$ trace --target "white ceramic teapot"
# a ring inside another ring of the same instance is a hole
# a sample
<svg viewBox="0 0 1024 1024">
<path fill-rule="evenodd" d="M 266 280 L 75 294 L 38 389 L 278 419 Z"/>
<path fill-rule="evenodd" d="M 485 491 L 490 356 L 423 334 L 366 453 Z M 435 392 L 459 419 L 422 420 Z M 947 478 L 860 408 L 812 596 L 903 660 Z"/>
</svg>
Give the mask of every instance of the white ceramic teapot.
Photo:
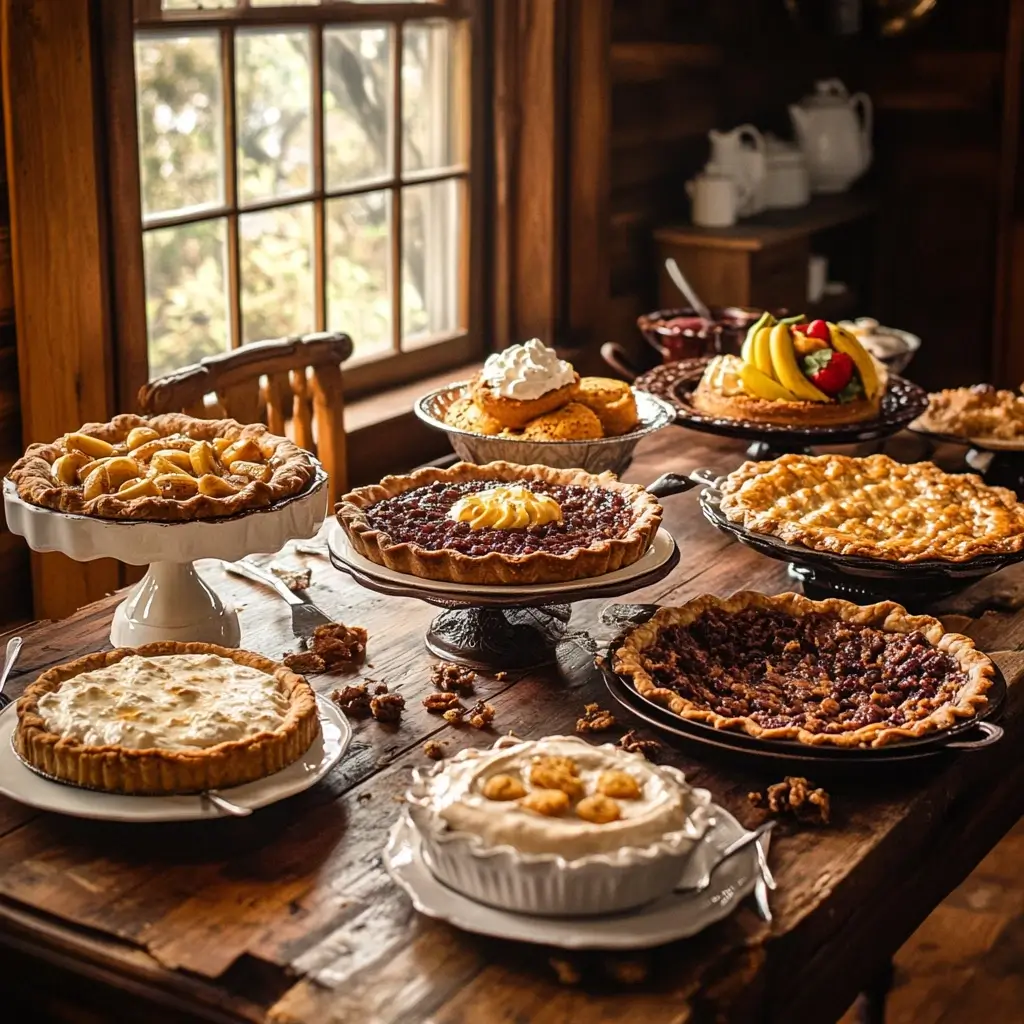
<svg viewBox="0 0 1024 1024">
<path fill-rule="evenodd" d="M 816 82 L 815 95 L 807 97 L 799 104 L 790 106 L 789 110 L 797 139 L 805 156 L 812 192 L 833 193 L 844 191 L 869 167 L 872 157 L 871 135 L 872 123 L 872 107 L 869 97 L 863 93 L 849 95 L 843 83 L 836 79 Z"/>
<path fill-rule="evenodd" d="M 764 210 L 764 185 L 766 174 L 765 143 L 763 136 L 754 125 L 743 124 L 728 132 L 710 130 L 711 154 L 710 165 L 718 169 L 736 182 L 740 202 L 737 212 L 739 216 L 749 216 Z"/>
</svg>

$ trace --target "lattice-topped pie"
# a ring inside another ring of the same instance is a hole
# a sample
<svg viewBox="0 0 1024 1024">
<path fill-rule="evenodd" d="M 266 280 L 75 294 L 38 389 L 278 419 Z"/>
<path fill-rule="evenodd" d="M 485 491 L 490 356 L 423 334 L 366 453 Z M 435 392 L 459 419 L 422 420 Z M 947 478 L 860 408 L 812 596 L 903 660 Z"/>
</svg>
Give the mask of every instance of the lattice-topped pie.
<svg viewBox="0 0 1024 1024">
<path fill-rule="evenodd" d="M 92 654 L 49 670 L 27 688 L 18 705 L 15 741 L 18 754 L 31 765 L 53 778 L 83 787 L 128 794 L 187 793 L 238 785 L 270 775 L 302 757 L 320 730 L 315 697 L 306 680 L 258 654 L 206 644 L 165 642 Z"/>
<path fill-rule="evenodd" d="M 495 462 L 480 466 L 462 462 L 448 469 L 425 468 L 406 476 L 388 476 L 378 485 L 360 488 L 344 496 L 336 512 L 355 550 L 374 562 L 417 577 L 463 583 L 526 584 L 566 581 L 601 575 L 637 561 L 646 552 L 661 523 L 661 507 L 655 498 L 641 487 L 618 482 L 613 475 Z"/>
<path fill-rule="evenodd" d="M 729 519 L 756 533 L 773 535 L 789 543 L 798 543 L 815 550 L 904 562 L 932 559 L 960 562 L 985 554 L 1018 552 L 1024 547 L 1024 508 L 1009 489 L 986 486 L 976 474 L 947 474 L 931 463 L 902 464 L 880 454 L 860 458 L 836 455 L 812 456 L 789 454 L 768 462 L 747 462 L 728 476 L 722 486 L 721 510 Z"/>
<path fill-rule="evenodd" d="M 614 657 L 615 671 L 631 678 L 638 693 L 683 717 L 769 739 L 789 739 L 812 745 L 882 746 L 950 727 L 984 709 L 995 672 L 992 662 L 965 636 L 946 632 L 938 619 L 911 615 L 897 603 L 885 602 L 863 607 L 837 599 L 814 601 L 792 593 L 773 597 L 742 591 L 727 599 L 704 595 L 676 608 L 660 608 L 649 622 L 629 632 Z"/>
<path fill-rule="evenodd" d="M 286 438 L 271 434 L 264 425 L 243 425 L 233 420 L 203 420 L 175 412 L 147 418 L 125 414 L 104 423 L 91 423 L 48 444 L 32 444 L 8 474 L 23 500 L 62 512 L 117 519 L 186 520 L 219 517 L 266 506 L 304 491 L 316 477 L 316 466 L 310 455 Z"/>
</svg>

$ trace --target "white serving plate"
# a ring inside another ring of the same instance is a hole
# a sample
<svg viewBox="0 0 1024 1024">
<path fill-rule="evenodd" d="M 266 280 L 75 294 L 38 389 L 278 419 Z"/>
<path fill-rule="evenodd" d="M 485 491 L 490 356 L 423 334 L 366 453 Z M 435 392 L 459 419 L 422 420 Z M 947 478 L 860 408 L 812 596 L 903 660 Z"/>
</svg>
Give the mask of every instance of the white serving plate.
<svg viewBox="0 0 1024 1024">
<path fill-rule="evenodd" d="M 665 528 L 660 528 L 652 544 L 637 562 L 604 575 L 566 582 L 520 586 L 512 585 L 483 586 L 476 584 L 463 584 L 419 578 L 396 571 L 371 561 L 355 551 L 340 524 L 335 523 L 328 533 L 328 545 L 336 557 L 362 575 L 389 584 L 408 587 L 446 597 L 468 599 L 481 596 L 489 598 L 510 597 L 522 598 L 526 593 L 531 597 L 559 596 L 564 597 L 576 592 L 584 593 L 600 587 L 619 584 L 646 575 L 668 562 L 675 550 L 675 541 Z"/>
<path fill-rule="evenodd" d="M 755 850 L 750 846 L 720 866 L 712 876 L 712 885 L 701 894 L 674 893 L 630 912 L 598 917 L 576 918 L 552 918 L 513 913 L 479 903 L 443 885 L 433 876 L 423 857 L 419 833 L 405 812 L 391 830 L 382 860 L 395 883 L 407 893 L 417 911 L 472 933 L 569 949 L 643 949 L 690 937 L 729 915 L 752 890 L 760 875 Z M 688 862 L 679 885 L 693 884 L 723 848 L 746 832 L 733 816 L 721 807 L 711 805 L 716 822 Z M 770 837 L 760 840 L 766 854 Z"/>
<path fill-rule="evenodd" d="M 15 701 L 0 716 L 0 794 L 38 809 L 81 818 L 136 823 L 206 820 L 229 816 L 199 795 L 134 796 L 100 792 L 49 780 L 28 768 L 15 753 L 12 740 L 17 720 Z M 317 695 L 321 733 L 300 760 L 263 779 L 220 791 L 232 803 L 255 810 L 295 795 L 309 788 L 325 776 L 344 754 L 352 738 L 352 730 L 343 713 L 326 698 Z"/>
</svg>

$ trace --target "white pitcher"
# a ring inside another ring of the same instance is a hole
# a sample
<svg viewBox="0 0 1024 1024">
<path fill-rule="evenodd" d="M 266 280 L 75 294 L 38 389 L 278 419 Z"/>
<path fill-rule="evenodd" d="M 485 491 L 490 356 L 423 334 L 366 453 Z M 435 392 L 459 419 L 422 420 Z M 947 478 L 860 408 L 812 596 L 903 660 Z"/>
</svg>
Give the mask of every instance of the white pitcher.
<svg viewBox="0 0 1024 1024">
<path fill-rule="evenodd" d="M 713 130 L 708 133 L 711 144 L 711 164 L 733 179 L 737 184 L 740 197 L 740 204 L 737 211 L 739 216 L 749 216 L 759 212 L 765 208 L 764 187 L 767 169 L 765 141 L 760 131 L 751 124 L 743 124 L 727 132 Z"/>
<path fill-rule="evenodd" d="M 849 95 L 841 80 L 831 79 L 817 82 L 814 95 L 805 98 L 800 104 L 788 107 L 795 133 L 806 160 L 812 190 L 821 193 L 832 193 L 844 191 L 867 170 L 872 158 L 871 132 L 872 128 L 872 106 L 869 97 L 863 93 Z"/>
</svg>

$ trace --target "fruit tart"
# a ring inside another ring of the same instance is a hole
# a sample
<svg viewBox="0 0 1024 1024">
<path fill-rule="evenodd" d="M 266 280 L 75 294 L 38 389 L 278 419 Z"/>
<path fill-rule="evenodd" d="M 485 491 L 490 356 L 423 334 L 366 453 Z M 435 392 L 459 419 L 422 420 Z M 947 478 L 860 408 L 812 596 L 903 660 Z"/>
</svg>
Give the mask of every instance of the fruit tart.
<svg viewBox="0 0 1024 1024">
<path fill-rule="evenodd" d="M 802 316 L 777 321 L 767 312 L 749 328 L 739 356 L 723 355 L 712 358 L 691 398 L 695 409 L 717 417 L 798 427 L 846 424 L 870 419 L 878 414 L 887 379 L 885 368 L 862 347 L 860 341 L 841 325 L 818 319 L 806 324 Z"/>
<path fill-rule="evenodd" d="M 984 710 L 995 674 L 993 663 L 965 636 L 948 632 L 936 618 L 911 615 L 892 601 L 863 607 L 838 599 L 814 601 L 793 593 L 771 596 L 742 591 L 727 599 L 704 594 L 680 607 L 661 607 L 647 623 L 632 630 L 614 655 L 614 671 L 630 678 L 638 693 L 686 719 L 771 740 L 793 740 L 814 746 L 880 747 L 949 727 Z"/>
<path fill-rule="evenodd" d="M 386 477 L 377 485 L 360 488 L 345 495 L 337 507 L 337 517 L 356 551 L 373 562 L 412 576 L 457 583 L 488 584 L 543 584 L 595 577 L 634 563 L 647 551 L 661 523 L 662 509 L 656 498 L 639 486 L 621 483 L 610 473 L 594 475 L 582 471 L 494 462 L 481 466 L 461 462 L 448 469 L 422 468 L 408 475 Z"/>
<path fill-rule="evenodd" d="M 134 649 L 124 648 L 89 655 L 48 670 L 28 687 L 18 703 L 14 744 L 20 757 L 42 773 L 72 785 L 124 794 L 157 795 L 194 792 L 243 784 L 268 776 L 302 757 L 320 731 L 314 693 L 304 678 L 259 655 L 202 643 L 160 642 Z"/>
<path fill-rule="evenodd" d="M 931 560 L 962 562 L 981 555 L 1014 553 L 1024 549 L 1024 508 L 1009 489 L 987 486 L 976 474 L 946 474 L 932 463 L 900 464 L 882 453 L 864 457 L 788 454 L 772 461 L 744 463 L 721 483 L 721 510 L 730 521 L 738 522 L 753 533 L 766 534 L 819 551 L 901 562 Z"/>
<path fill-rule="evenodd" d="M 233 420 L 203 420 L 177 412 L 146 418 L 125 413 L 106 423 L 89 423 L 49 444 L 32 444 L 8 473 L 22 499 L 32 504 L 67 513 L 114 519 L 177 521 L 222 517 L 266 506 L 305 491 L 316 477 L 316 464 L 309 454 L 286 438 L 271 434 L 264 425 L 243 425 Z"/>
</svg>

